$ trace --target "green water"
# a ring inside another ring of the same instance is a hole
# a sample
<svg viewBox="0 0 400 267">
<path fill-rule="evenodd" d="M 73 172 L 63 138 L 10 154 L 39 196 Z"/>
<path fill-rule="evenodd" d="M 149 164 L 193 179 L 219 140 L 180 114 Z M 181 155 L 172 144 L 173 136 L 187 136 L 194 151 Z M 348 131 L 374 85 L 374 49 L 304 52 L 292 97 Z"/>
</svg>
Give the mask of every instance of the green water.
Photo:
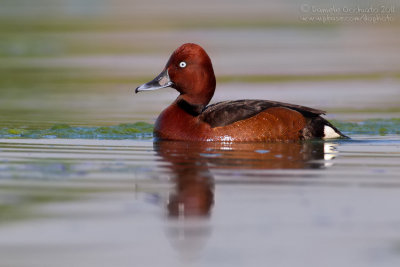
<svg viewBox="0 0 400 267">
<path fill-rule="evenodd" d="M 31 139 L 46 138 L 84 139 L 152 139 L 153 125 L 145 122 L 137 122 L 130 124 L 121 124 L 114 126 L 84 127 L 71 126 L 67 124 L 54 124 L 51 128 L 43 129 L 15 128 L 4 128 L 0 129 L 0 138 L 27 138 Z M 350 136 L 354 134 L 377 135 L 395 135 L 400 134 L 400 118 L 393 118 L 391 119 L 371 119 L 359 122 L 353 122 L 333 121 L 331 122 L 345 134 Z"/>
<path fill-rule="evenodd" d="M 364 121 L 358 122 L 352 122 L 332 121 L 332 123 L 346 134 L 351 136 L 353 134 L 378 135 L 383 135 L 381 136 L 390 135 L 400 135 L 400 118 L 393 118 L 391 119 L 369 119 Z"/>
<path fill-rule="evenodd" d="M 56 138 L 79 139 L 135 139 L 152 138 L 153 125 L 145 122 L 136 122 L 138 123 L 126 124 L 120 124 L 116 126 L 86 127 L 75 127 L 65 124 L 56 124 L 51 127 L 52 128 L 44 129 L 9 128 L 0 129 L 0 138 Z"/>
</svg>

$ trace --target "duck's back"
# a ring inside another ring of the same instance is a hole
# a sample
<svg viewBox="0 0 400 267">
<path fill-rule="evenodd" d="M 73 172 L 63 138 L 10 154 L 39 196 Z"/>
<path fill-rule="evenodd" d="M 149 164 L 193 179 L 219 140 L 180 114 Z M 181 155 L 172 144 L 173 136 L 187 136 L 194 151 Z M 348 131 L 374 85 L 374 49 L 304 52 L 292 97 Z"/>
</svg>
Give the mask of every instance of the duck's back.
<svg viewBox="0 0 400 267">
<path fill-rule="evenodd" d="M 235 136 L 236 140 L 247 141 L 272 140 L 303 140 L 317 138 L 332 138 L 345 137 L 344 135 L 320 115 L 325 114 L 325 111 L 320 110 L 298 105 L 266 100 L 237 100 L 235 101 L 227 101 L 221 102 L 207 106 L 199 116 L 200 120 L 210 125 L 216 136 Z"/>
</svg>

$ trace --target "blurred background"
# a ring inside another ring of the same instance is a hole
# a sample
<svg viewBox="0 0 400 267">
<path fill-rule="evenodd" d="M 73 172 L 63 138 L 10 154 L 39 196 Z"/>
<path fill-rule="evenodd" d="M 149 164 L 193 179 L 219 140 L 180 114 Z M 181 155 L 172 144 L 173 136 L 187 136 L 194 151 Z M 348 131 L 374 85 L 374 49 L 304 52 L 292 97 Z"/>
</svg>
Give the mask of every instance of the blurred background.
<svg viewBox="0 0 400 267">
<path fill-rule="evenodd" d="M 272 1 L 254 0 L 246 1 L 226 0 L 214 1 L 110 0 L 0 0 L 0 127 L 42 128 L 58 123 L 77 125 L 108 125 L 139 121 L 154 122 L 158 113 L 176 97 L 176 92 L 169 90 L 134 95 L 134 88 L 154 77 L 161 71 L 173 50 L 185 42 L 194 42 L 203 46 L 212 59 L 217 77 L 217 92 L 213 101 L 238 98 L 262 98 L 298 103 L 328 110 L 333 118 L 341 120 L 360 120 L 373 117 L 399 117 L 400 85 L 400 3 L 395 0 L 354 1 L 296 0 Z"/>
<path fill-rule="evenodd" d="M 400 266 L 400 214 L 396 212 L 400 194 L 399 172 L 400 94 L 400 0 L 394 0 L 239 0 L 0 0 L 0 266 L 223 266 L 259 266 L 262 261 L 274 266 Z M 170 89 L 134 94 L 134 88 L 158 75 L 174 50 L 185 42 L 197 42 L 210 54 L 217 77 L 217 91 L 212 101 L 249 98 L 278 100 L 328 110 L 328 119 L 354 139 L 328 142 L 235 144 L 214 142 L 198 144 L 163 142 L 152 144 L 152 125 L 160 112 L 177 97 L 177 91 Z M 204 221 L 181 220 L 182 211 L 205 216 Z"/>
</svg>

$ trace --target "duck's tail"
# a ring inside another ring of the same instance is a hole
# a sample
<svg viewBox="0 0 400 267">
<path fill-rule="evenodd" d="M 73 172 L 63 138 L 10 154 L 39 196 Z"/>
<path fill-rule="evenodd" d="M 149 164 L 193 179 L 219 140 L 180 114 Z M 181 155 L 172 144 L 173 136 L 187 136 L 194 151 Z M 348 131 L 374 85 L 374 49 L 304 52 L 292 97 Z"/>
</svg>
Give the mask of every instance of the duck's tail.
<svg viewBox="0 0 400 267">
<path fill-rule="evenodd" d="M 344 138 L 348 139 L 350 138 L 339 131 L 339 130 L 328 121 L 320 116 L 315 116 L 317 117 L 309 118 L 306 127 L 302 130 L 302 135 L 305 140 L 310 139 L 320 138 L 325 139 L 331 139 Z"/>
</svg>

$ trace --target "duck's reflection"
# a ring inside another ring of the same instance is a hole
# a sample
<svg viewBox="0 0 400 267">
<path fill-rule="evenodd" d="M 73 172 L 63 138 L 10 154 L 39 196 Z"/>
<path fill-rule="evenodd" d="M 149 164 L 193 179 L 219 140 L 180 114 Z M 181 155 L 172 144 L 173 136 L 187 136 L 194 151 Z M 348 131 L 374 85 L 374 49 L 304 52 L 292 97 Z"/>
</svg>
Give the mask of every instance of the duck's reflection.
<svg viewBox="0 0 400 267">
<path fill-rule="evenodd" d="M 336 144 L 319 141 L 311 142 L 283 143 L 248 143 L 204 142 L 159 141 L 154 143 L 154 147 L 157 152 L 168 164 L 167 168 L 171 170 L 175 185 L 175 191 L 170 195 L 167 207 L 169 217 L 180 217 L 209 216 L 214 198 L 213 193 L 214 183 L 214 179 L 209 169 L 242 169 L 240 170 L 253 169 L 265 170 L 272 169 L 305 169 L 324 168 L 330 166 L 336 155 Z M 247 177 L 242 177 L 245 183 Z"/>
<path fill-rule="evenodd" d="M 268 180 L 272 173 L 262 173 L 262 170 L 275 169 L 305 169 L 324 168 L 330 166 L 337 152 L 335 144 L 320 141 L 291 143 L 240 143 L 196 142 L 160 141 L 154 143 L 154 147 L 158 154 L 165 161 L 173 179 L 175 189 L 169 195 L 167 207 L 168 218 L 175 218 L 179 220 L 171 220 L 167 229 L 167 233 L 172 244 L 181 251 L 196 251 L 199 246 L 204 243 L 211 231 L 208 224 L 194 224 L 192 219 L 189 224 L 187 219 L 209 218 L 214 202 L 214 178 L 210 170 L 216 170 L 218 174 L 220 170 L 235 173 L 235 169 L 240 170 L 239 177 L 234 178 L 223 173 L 221 175 L 225 182 L 230 179 L 239 179 L 245 184 L 248 178 L 244 176 L 242 170 L 261 170 L 261 176 Z M 183 253 L 187 255 L 192 253 Z"/>
<path fill-rule="evenodd" d="M 204 152 L 203 144 L 196 143 L 161 141 L 154 144 L 155 149 L 164 160 L 169 163 L 168 168 L 171 170 L 175 185 L 175 191 L 170 194 L 167 206 L 168 216 L 173 217 L 189 217 L 208 216 L 212 207 L 214 198 L 213 188 L 214 186 L 214 179 L 207 166 L 207 158 L 200 155 Z"/>
</svg>

